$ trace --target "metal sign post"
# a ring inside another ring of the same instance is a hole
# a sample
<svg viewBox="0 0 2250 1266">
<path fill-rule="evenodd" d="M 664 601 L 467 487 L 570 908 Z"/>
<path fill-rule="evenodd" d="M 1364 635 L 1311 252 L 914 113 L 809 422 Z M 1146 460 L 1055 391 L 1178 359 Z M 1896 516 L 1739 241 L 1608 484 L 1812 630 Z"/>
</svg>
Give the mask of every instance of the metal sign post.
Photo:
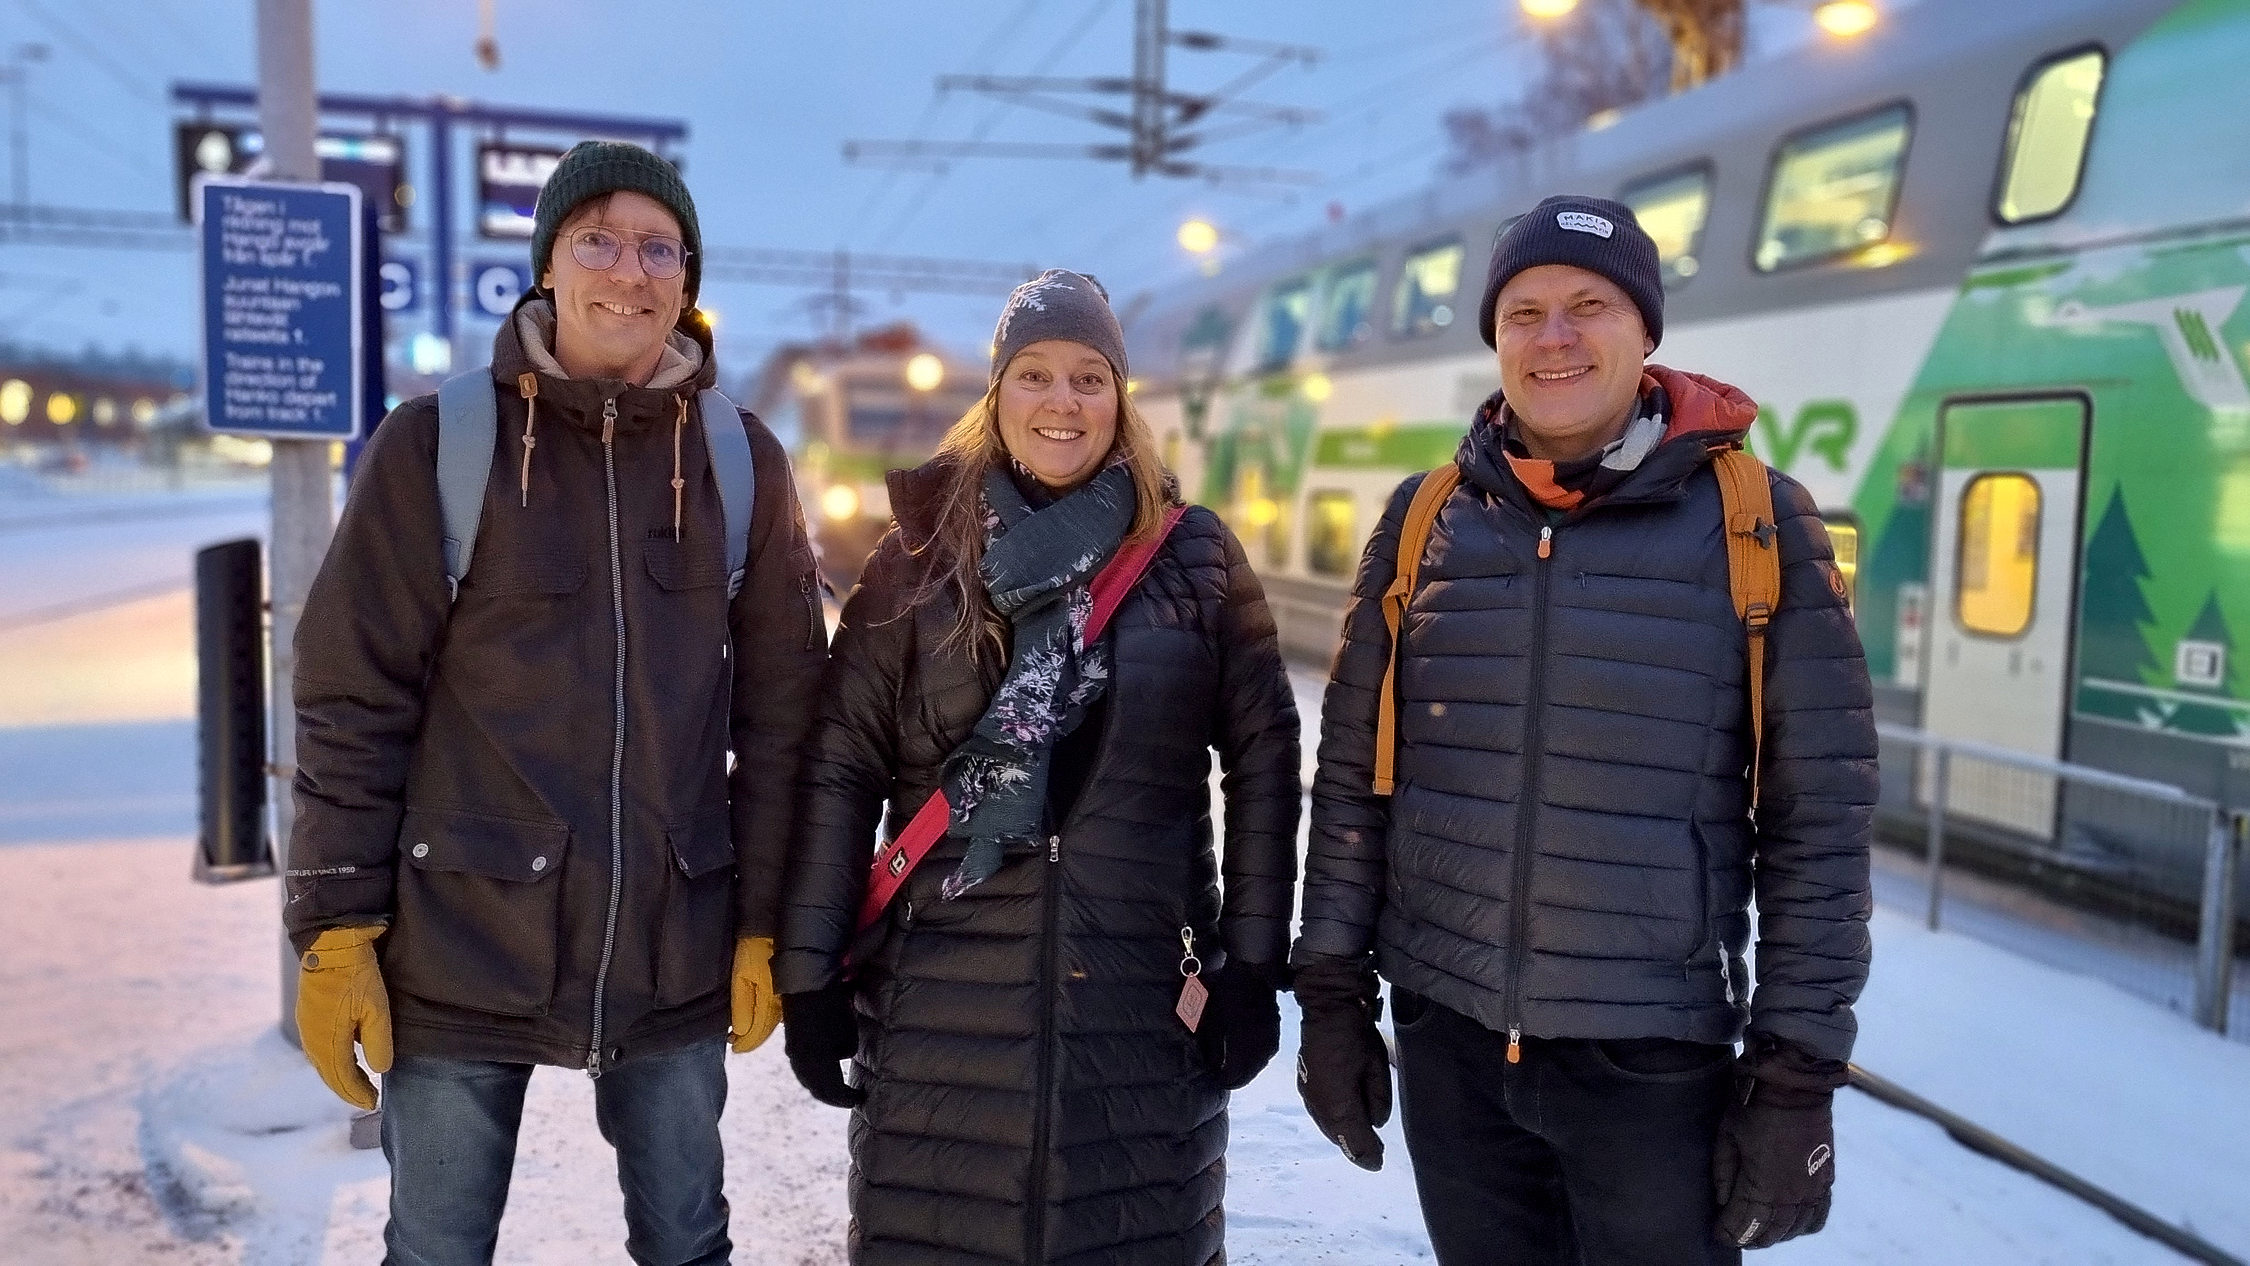
<svg viewBox="0 0 2250 1266">
<path fill-rule="evenodd" d="M 333 527 L 333 484 L 328 440 L 282 439 L 273 444 L 270 552 L 272 761 L 274 776 L 275 864 L 286 876 L 288 843 L 295 816 L 291 785 L 295 771 L 294 636 L 305 598 L 326 549 Z M 308 182 L 318 180 L 317 121 L 311 0 L 257 0 L 258 115 L 271 180 Z M 278 944 L 282 991 L 281 1031 L 286 1040 L 296 1043 L 295 1006 L 298 973 L 292 946 L 282 937 Z M 358 405 L 356 392 L 343 397 L 338 412 L 349 415 Z M 347 249 L 332 253 L 357 261 L 358 251 Z M 356 309 L 349 296 L 336 307 L 348 312 Z"/>
</svg>

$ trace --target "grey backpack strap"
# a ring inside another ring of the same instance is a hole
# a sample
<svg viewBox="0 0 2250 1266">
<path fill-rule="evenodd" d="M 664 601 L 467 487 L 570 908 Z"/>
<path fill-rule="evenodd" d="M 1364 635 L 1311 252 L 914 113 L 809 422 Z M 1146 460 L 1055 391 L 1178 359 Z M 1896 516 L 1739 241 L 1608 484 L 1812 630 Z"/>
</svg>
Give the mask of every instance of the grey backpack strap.
<svg viewBox="0 0 2250 1266">
<path fill-rule="evenodd" d="M 716 389 L 705 389 L 698 397 L 710 464 L 722 498 L 729 599 L 737 595 L 744 581 L 749 547 L 748 537 L 754 503 L 754 457 L 739 411 L 725 395 Z"/>
<path fill-rule="evenodd" d="M 476 543 L 486 487 L 490 475 L 497 429 L 497 406 L 489 367 L 481 367 L 444 380 L 439 390 L 439 420 L 436 471 L 444 536 L 445 564 L 450 597 L 457 598 L 460 584 L 467 574 Z"/>
</svg>

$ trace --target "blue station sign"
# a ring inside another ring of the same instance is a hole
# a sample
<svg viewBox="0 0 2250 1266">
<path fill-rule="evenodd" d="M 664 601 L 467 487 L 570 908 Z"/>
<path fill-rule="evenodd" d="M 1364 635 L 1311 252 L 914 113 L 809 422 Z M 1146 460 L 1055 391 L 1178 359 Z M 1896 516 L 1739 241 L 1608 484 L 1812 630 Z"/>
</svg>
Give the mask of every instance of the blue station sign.
<svg viewBox="0 0 2250 1266">
<path fill-rule="evenodd" d="M 207 425 L 216 432 L 270 437 L 351 440 L 360 437 L 362 413 L 362 294 L 361 191 L 352 185 L 252 182 L 213 177 L 199 181 L 197 192 L 202 280 L 204 393 Z"/>
</svg>

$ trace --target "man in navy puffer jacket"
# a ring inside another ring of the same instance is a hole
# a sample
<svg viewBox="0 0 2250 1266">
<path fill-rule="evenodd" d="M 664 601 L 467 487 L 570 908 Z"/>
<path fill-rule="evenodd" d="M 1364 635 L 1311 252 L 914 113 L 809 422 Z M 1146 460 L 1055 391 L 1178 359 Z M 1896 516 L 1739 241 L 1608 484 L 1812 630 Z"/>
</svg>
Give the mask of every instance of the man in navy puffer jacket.
<svg viewBox="0 0 2250 1266">
<path fill-rule="evenodd" d="M 1497 242 L 1480 320 L 1503 386 L 1479 411 L 1455 458 L 1462 478 L 1430 529 L 1397 646 L 1395 789 L 1373 791 L 1378 700 L 1393 647 L 1379 606 L 1396 573 L 1401 524 L 1420 477 L 1401 485 L 1362 557 L 1325 706 L 1296 972 L 1304 1025 L 1299 1083 L 1316 1122 L 1360 1165 L 1378 1167 L 1390 1099 L 1374 973 L 1391 982 L 1406 1136 L 1427 1223 L 1441 1263 L 1725 1263 L 1824 1223 L 1834 1170 L 1830 1098 L 1844 1082 L 1869 955 L 1868 849 L 1878 780 L 1870 682 L 1827 536 L 1810 495 L 1786 475 L 1771 473 L 1783 595 L 1766 633 L 1763 772 L 1752 802 L 1747 640 L 1733 604 L 1715 452 L 1742 442 L 1757 409 L 1738 389 L 1645 362 L 1663 333 L 1657 249 L 1626 207 L 1597 198 L 1549 198 Z M 1753 893 L 1758 911 L 1755 992 L 1747 970 Z"/>
</svg>

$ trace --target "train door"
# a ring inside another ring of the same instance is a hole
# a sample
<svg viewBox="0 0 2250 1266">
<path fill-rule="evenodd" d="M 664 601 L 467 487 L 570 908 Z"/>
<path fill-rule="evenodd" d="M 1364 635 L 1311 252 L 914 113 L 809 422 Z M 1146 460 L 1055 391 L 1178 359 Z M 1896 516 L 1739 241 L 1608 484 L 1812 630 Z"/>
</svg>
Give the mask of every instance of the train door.
<svg viewBox="0 0 2250 1266">
<path fill-rule="evenodd" d="M 1925 654 L 1924 728 L 1943 736 L 1980 741 L 2051 760 L 2061 756 L 2068 690 L 2088 413 L 2082 396 L 1951 402 L 1940 415 L 1937 512 Z M 1949 768 L 1948 811 L 2050 841 L 2056 825 L 2057 783 L 2053 777 L 1961 756 Z M 1925 755 L 1921 787 L 1929 787 L 1931 758 Z"/>
</svg>

